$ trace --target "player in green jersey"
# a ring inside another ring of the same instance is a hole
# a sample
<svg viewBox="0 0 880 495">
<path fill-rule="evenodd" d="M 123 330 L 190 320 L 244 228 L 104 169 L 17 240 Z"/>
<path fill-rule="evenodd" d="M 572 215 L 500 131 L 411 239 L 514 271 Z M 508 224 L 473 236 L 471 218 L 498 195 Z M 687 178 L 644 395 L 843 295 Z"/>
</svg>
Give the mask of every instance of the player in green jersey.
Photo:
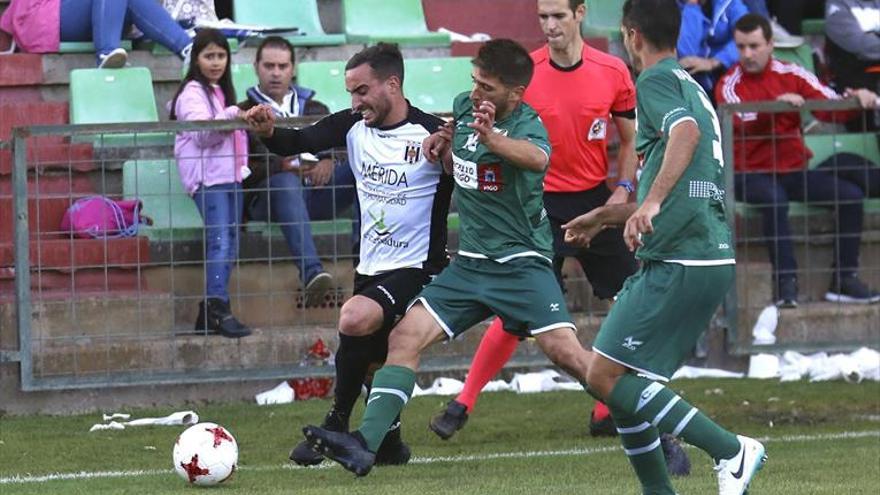
<svg viewBox="0 0 880 495">
<path fill-rule="evenodd" d="M 625 282 L 593 345 L 594 353 L 587 378 L 590 392 L 608 404 L 626 453 L 642 484 L 644 494 L 673 494 L 659 440 L 660 433 L 670 433 L 706 451 L 715 460 L 720 495 L 741 495 L 766 459 L 765 448 L 756 440 L 728 432 L 661 383 L 668 381 L 690 352 L 734 281 L 734 252 L 724 209 L 724 184 L 720 126 L 710 100 L 698 83 L 677 63 L 675 50 L 681 15 L 675 0 L 627 0 L 623 8 L 623 41 L 640 75 L 637 82 L 637 125 L 636 150 L 642 159 L 636 205 L 615 205 L 594 210 L 565 225 L 567 241 L 584 245 L 606 225 L 625 225 L 624 239 L 642 262 L 642 268 Z"/>
<path fill-rule="evenodd" d="M 303 430 L 312 447 L 362 477 L 372 469 L 375 453 L 390 425 L 412 395 L 421 351 L 432 344 L 458 335 L 493 314 L 502 317 L 506 331 L 523 336 L 532 336 L 550 359 L 584 384 L 591 354 L 579 344 L 562 293 L 552 269 L 552 236 L 543 203 L 543 179 L 551 150 L 547 135 L 536 112 L 522 101 L 522 95 L 531 78 L 534 64 L 526 51 L 514 41 L 497 39 L 486 43 L 473 61 L 473 91 L 458 96 L 454 103 L 454 122 L 425 140 L 423 149 L 429 159 L 442 162 L 454 174 L 456 198 L 461 221 L 459 256 L 424 289 L 389 337 L 389 351 L 385 366 L 375 374 L 361 428 L 351 433 L 338 433 L 311 426 Z"/>
</svg>

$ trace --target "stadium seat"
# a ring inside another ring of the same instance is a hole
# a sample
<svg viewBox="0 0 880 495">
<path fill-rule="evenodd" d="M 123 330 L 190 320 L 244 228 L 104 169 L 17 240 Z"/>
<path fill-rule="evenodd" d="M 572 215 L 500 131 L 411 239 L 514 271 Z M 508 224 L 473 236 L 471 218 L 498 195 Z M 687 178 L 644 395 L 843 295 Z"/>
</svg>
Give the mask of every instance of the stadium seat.
<svg viewBox="0 0 880 495">
<path fill-rule="evenodd" d="M 334 112 L 351 107 L 351 98 L 345 89 L 344 80 L 344 72 L 345 62 L 339 61 L 320 61 L 316 62 L 302 62 L 297 65 L 297 84 L 316 91 L 315 99 L 328 106 L 330 111 Z"/>
<path fill-rule="evenodd" d="M 605 37 L 611 40 L 618 40 L 623 39 L 620 30 L 620 24 L 622 16 L 622 7 L 625 0 L 586 0 L 587 11 L 581 27 L 581 31 L 585 37 Z"/>
<path fill-rule="evenodd" d="M 242 24 L 248 24 L 269 27 L 289 27 L 294 26 L 298 28 L 298 35 L 286 38 L 295 46 L 324 46 L 345 44 L 346 39 L 344 34 L 326 34 L 321 24 L 316 0 L 288 0 L 281 2 L 274 0 L 234 0 L 234 11 L 235 21 Z"/>
<path fill-rule="evenodd" d="M 141 233 L 153 241 L 176 241 L 200 239 L 203 234 L 204 224 L 194 202 L 183 188 L 175 160 L 136 160 L 123 163 L 123 194 L 126 199 L 140 199 L 143 204 L 142 214 L 151 218 L 154 225 L 141 227 Z"/>
<path fill-rule="evenodd" d="M 247 97 L 246 93 L 247 89 L 258 84 L 258 79 L 253 64 L 231 64 L 231 75 L 236 94 L 236 101 L 239 102 L 244 101 Z"/>
<path fill-rule="evenodd" d="M 432 58 L 406 59 L 405 66 L 404 92 L 412 104 L 427 112 L 451 113 L 453 100 L 460 92 L 471 90 L 471 67 L 470 58 L 464 57 L 451 57 L 447 58 Z"/>
<path fill-rule="evenodd" d="M 809 164 L 810 168 L 814 168 L 834 154 L 845 152 L 852 153 L 866 158 L 875 164 L 880 165 L 880 146 L 878 146 L 877 136 L 872 133 L 846 133 L 848 134 L 825 135 L 806 135 L 806 144 L 814 154 Z M 873 198 L 865 200 L 865 210 L 880 213 L 880 199 Z"/>
<path fill-rule="evenodd" d="M 802 66 L 810 72 L 815 74 L 815 66 L 812 51 L 812 46 L 808 43 L 804 43 L 794 48 L 782 48 L 778 47 L 774 48 L 774 57 L 783 61 L 795 63 Z"/>
<path fill-rule="evenodd" d="M 825 36 L 825 31 L 826 23 L 825 19 L 817 18 L 812 18 L 808 19 L 804 19 L 801 24 L 802 34 L 806 36 Z"/>
<path fill-rule="evenodd" d="M 146 68 L 139 67 L 109 70 L 95 69 L 77 69 L 70 72 L 70 123 L 77 124 L 138 123 L 159 121 L 150 71 Z M 167 144 L 173 140 L 173 135 L 168 133 L 143 133 L 139 134 L 114 134 L 92 135 L 78 139 L 92 141 L 97 145 L 118 146 L 147 145 Z"/>
<path fill-rule="evenodd" d="M 95 47 L 93 42 L 61 42 L 59 48 L 59 53 L 95 53 Z M 129 40 L 122 40 L 119 46 L 129 52 L 132 51 L 132 42 Z"/>
<path fill-rule="evenodd" d="M 393 42 L 405 45 L 419 45 L 450 46 L 450 38 L 448 34 L 428 31 L 426 24 L 421 0 L 342 0 L 344 29 L 350 43 L 361 43 L 372 44 L 380 41 Z"/>
</svg>

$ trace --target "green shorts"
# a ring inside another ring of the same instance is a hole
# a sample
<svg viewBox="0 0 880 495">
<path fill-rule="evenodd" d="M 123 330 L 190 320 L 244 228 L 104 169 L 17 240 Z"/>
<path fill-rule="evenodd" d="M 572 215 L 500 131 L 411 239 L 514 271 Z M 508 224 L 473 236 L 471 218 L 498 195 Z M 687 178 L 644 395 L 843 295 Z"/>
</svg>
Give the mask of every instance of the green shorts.
<svg viewBox="0 0 880 495">
<path fill-rule="evenodd" d="M 491 260 L 459 256 L 430 283 L 422 291 L 413 303 L 420 302 L 435 319 L 451 339 L 491 316 L 496 315 L 502 318 L 505 331 L 521 337 L 528 337 L 559 328 L 575 328 L 567 309 L 563 295 L 549 261 L 536 257 L 515 258 L 502 264 Z"/>
<path fill-rule="evenodd" d="M 735 265 L 707 266 L 689 266 L 673 263 L 646 261 L 638 272 L 628 279 L 619 293 L 617 300 L 601 327 L 593 345 L 594 350 L 605 357 L 656 380 L 668 381 L 690 353 L 700 336 L 707 328 L 718 307 L 728 293 L 735 278 Z"/>
</svg>

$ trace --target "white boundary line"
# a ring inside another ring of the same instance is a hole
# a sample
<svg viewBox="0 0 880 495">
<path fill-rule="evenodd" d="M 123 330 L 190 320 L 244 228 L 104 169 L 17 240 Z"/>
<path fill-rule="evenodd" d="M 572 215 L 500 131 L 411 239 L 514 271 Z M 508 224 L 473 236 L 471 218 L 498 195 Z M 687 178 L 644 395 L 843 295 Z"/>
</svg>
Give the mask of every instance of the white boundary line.
<svg viewBox="0 0 880 495">
<path fill-rule="evenodd" d="M 615 452 L 622 449 L 618 446 L 610 447 L 585 448 L 545 451 L 507 452 L 435 457 L 416 457 L 411 460 L 410 464 L 427 464 L 486 461 L 501 459 L 520 459 L 540 457 L 558 457 L 591 455 Z M 171 475 L 173 470 L 160 470 L 99 471 L 95 472 L 56 473 L 43 475 L 20 475 L 0 478 L 0 485 L 15 484 L 40 483 L 55 481 L 83 480 L 162 475 Z M 856 439 L 872 437 L 880 438 L 880 430 L 870 430 L 812 435 L 792 435 L 776 437 L 761 437 L 760 441 L 768 443 L 790 443 Z M 337 467 L 334 463 L 326 462 L 318 466 L 308 468 L 287 464 L 280 465 L 248 466 L 238 468 L 247 471 L 269 471 L 311 469 L 323 469 Z"/>
</svg>

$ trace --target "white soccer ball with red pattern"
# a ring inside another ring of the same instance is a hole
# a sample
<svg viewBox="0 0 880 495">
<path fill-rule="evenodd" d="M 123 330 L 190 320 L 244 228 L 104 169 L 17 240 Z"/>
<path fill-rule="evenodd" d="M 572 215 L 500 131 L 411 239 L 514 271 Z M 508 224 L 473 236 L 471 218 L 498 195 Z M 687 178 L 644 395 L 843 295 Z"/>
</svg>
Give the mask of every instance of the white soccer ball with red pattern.
<svg viewBox="0 0 880 495">
<path fill-rule="evenodd" d="M 225 428 L 214 423 L 205 422 L 191 426 L 178 437 L 173 450 L 173 461 L 175 470 L 183 479 L 192 484 L 206 486 L 215 485 L 223 482 L 230 478 L 237 468 L 238 448 L 236 441 L 231 433 Z"/>
</svg>

